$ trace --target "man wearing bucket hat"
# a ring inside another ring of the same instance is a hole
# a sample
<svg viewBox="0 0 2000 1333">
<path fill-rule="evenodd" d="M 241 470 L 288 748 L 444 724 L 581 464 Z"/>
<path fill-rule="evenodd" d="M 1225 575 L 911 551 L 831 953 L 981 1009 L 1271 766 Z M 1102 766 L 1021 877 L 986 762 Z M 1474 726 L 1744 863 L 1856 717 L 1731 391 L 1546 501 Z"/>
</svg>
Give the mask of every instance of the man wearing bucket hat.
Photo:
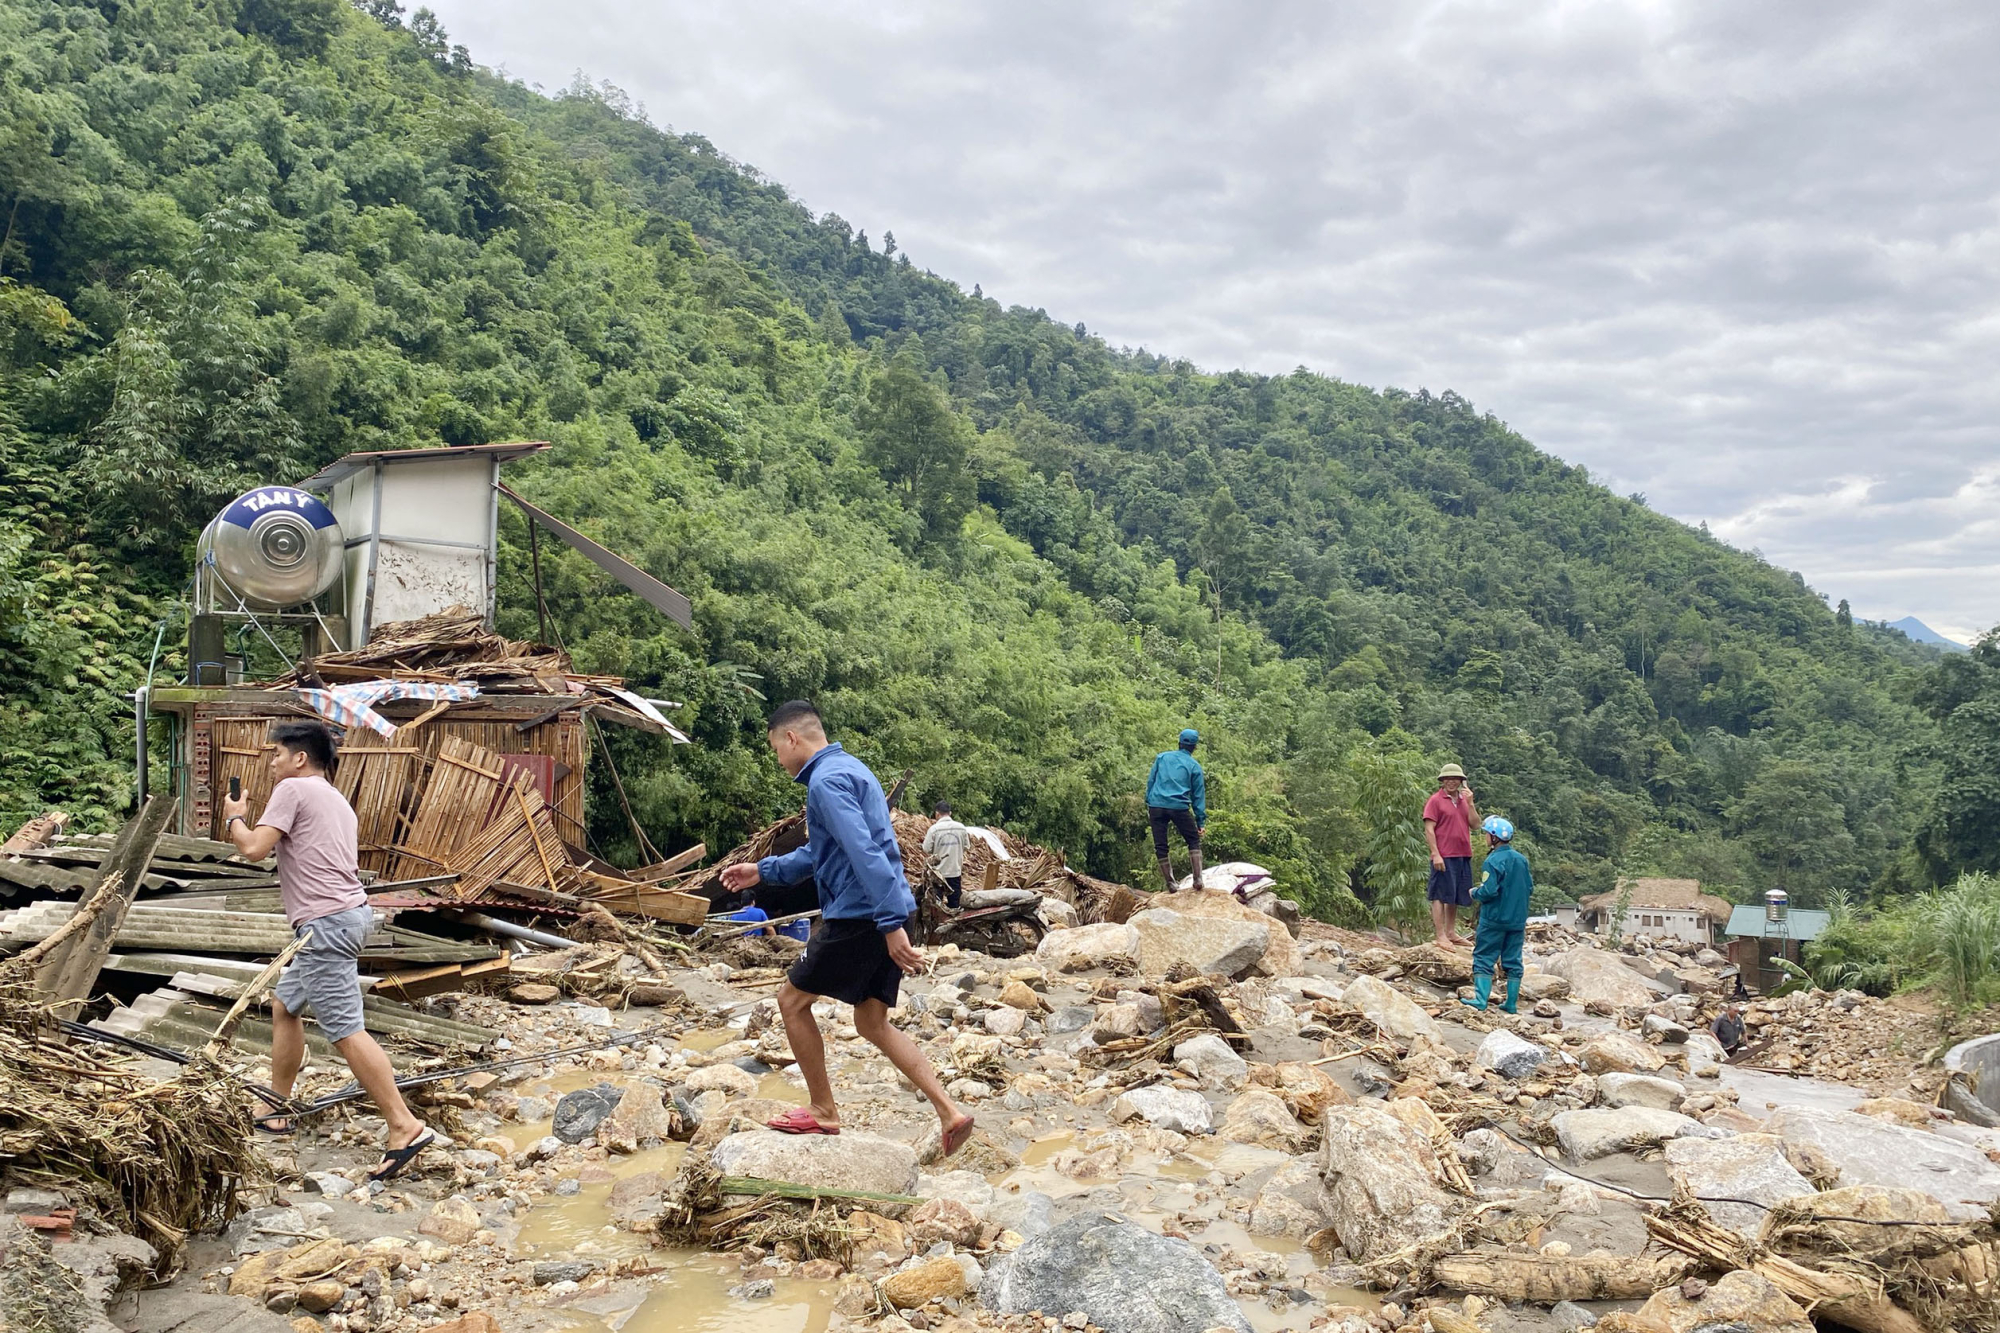
<svg viewBox="0 0 2000 1333">
<path fill-rule="evenodd" d="M 1457 763 L 1447 763 L 1438 771 L 1439 790 L 1430 796 L 1421 815 L 1432 864 L 1427 893 L 1437 943 L 1444 947 L 1465 947 L 1469 942 L 1456 932 L 1457 909 L 1471 905 L 1471 830 L 1479 819 L 1463 769 Z"/>
<path fill-rule="evenodd" d="M 1196 730 L 1190 727 L 1180 732 L 1178 749 L 1160 753 L 1152 766 L 1146 788 L 1149 821 L 1159 869 L 1168 891 L 1175 889 L 1167 832 L 1170 824 L 1179 831 L 1189 852 L 1193 888 L 1203 888 L 1203 864 L 1201 841 L 1206 822 L 1205 774 L 1193 755 L 1200 738 Z"/>
</svg>

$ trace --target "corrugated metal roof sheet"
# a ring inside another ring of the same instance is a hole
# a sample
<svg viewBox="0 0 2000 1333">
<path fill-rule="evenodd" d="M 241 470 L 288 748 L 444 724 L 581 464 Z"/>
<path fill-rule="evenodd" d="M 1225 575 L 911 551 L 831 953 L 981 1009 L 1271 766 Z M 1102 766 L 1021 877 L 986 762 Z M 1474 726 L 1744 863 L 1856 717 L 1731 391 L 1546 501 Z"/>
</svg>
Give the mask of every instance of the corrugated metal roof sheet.
<svg viewBox="0 0 2000 1333">
<path fill-rule="evenodd" d="M 1737 905 L 1731 913 L 1724 933 L 1731 937 L 1766 937 L 1782 935 L 1791 939 L 1803 941 L 1817 938 L 1831 923 L 1831 913 L 1811 909 L 1789 908 L 1786 924 L 1781 928 L 1767 919 L 1765 909 L 1760 905 Z"/>
</svg>

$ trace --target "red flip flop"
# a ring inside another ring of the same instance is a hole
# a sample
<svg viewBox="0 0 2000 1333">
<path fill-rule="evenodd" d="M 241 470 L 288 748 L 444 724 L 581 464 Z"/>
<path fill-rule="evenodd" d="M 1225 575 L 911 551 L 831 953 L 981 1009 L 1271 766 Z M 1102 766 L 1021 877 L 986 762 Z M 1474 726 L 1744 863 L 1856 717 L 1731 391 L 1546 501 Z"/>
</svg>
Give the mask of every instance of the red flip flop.
<svg viewBox="0 0 2000 1333">
<path fill-rule="evenodd" d="M 941 1157 L 950 1157 L 966 1145 L 975 1127 L 975 1118 L 969 1115 L 943 1133 L 941 1144 Z"/>
<path fill-rule="evenodd" d="M 827 1126 L 818 1121 L 809 1108 L 798 1107 L 766 1122 L 768 1128 L 787 1134 L 836 1136 L 841 1132 L 838 1126 Z"/>
</svg>

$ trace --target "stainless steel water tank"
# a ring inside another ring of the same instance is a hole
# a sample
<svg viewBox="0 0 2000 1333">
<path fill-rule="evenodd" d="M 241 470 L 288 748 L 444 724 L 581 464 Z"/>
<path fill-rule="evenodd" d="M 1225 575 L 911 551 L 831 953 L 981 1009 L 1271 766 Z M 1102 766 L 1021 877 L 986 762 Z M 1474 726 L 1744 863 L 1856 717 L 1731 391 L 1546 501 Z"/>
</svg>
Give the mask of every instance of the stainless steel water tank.
<svg viewBox="0 0 2000 1333">
<path fill-rule="evenodd" d="M 198 541 L 197 559 L 229 591 L 215 590 L 214 609 L 229 610 L 236 596 L 250 609 L 272 611 L 299 606 L 327 591 L 340 577 L 344 550 L 343 532 L 329 508 L 315 496 L 293 487 L 262 487 L 241 495 L 207 525 Z"/>
<path fill-rule="evenodd" d="M 1771 889 L 1764 894 L 1767 922 L 1781 922 L 1786 920 L 1788 913 L 1788 894 L 1782 889 Z"/>
</svg>

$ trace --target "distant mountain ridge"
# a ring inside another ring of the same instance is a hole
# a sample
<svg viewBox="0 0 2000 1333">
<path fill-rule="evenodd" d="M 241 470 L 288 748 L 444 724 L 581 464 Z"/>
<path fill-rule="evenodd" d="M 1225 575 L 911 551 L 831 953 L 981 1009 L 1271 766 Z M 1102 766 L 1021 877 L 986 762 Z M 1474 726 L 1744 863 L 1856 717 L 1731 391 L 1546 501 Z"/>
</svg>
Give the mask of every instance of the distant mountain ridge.
<svg viewBox="0 0 2000 1333">
<path fill-rule="evenodd" d="M 1886 623 L 1886 627 L 1900 631 L 1913 642 L 1935 645 L 1951 652 L 1966 652 L 1970 650 L 1968 645 L 1942 636 L 1914 616 L 1906 616 L 1898 620 Z"/>
</svg>

